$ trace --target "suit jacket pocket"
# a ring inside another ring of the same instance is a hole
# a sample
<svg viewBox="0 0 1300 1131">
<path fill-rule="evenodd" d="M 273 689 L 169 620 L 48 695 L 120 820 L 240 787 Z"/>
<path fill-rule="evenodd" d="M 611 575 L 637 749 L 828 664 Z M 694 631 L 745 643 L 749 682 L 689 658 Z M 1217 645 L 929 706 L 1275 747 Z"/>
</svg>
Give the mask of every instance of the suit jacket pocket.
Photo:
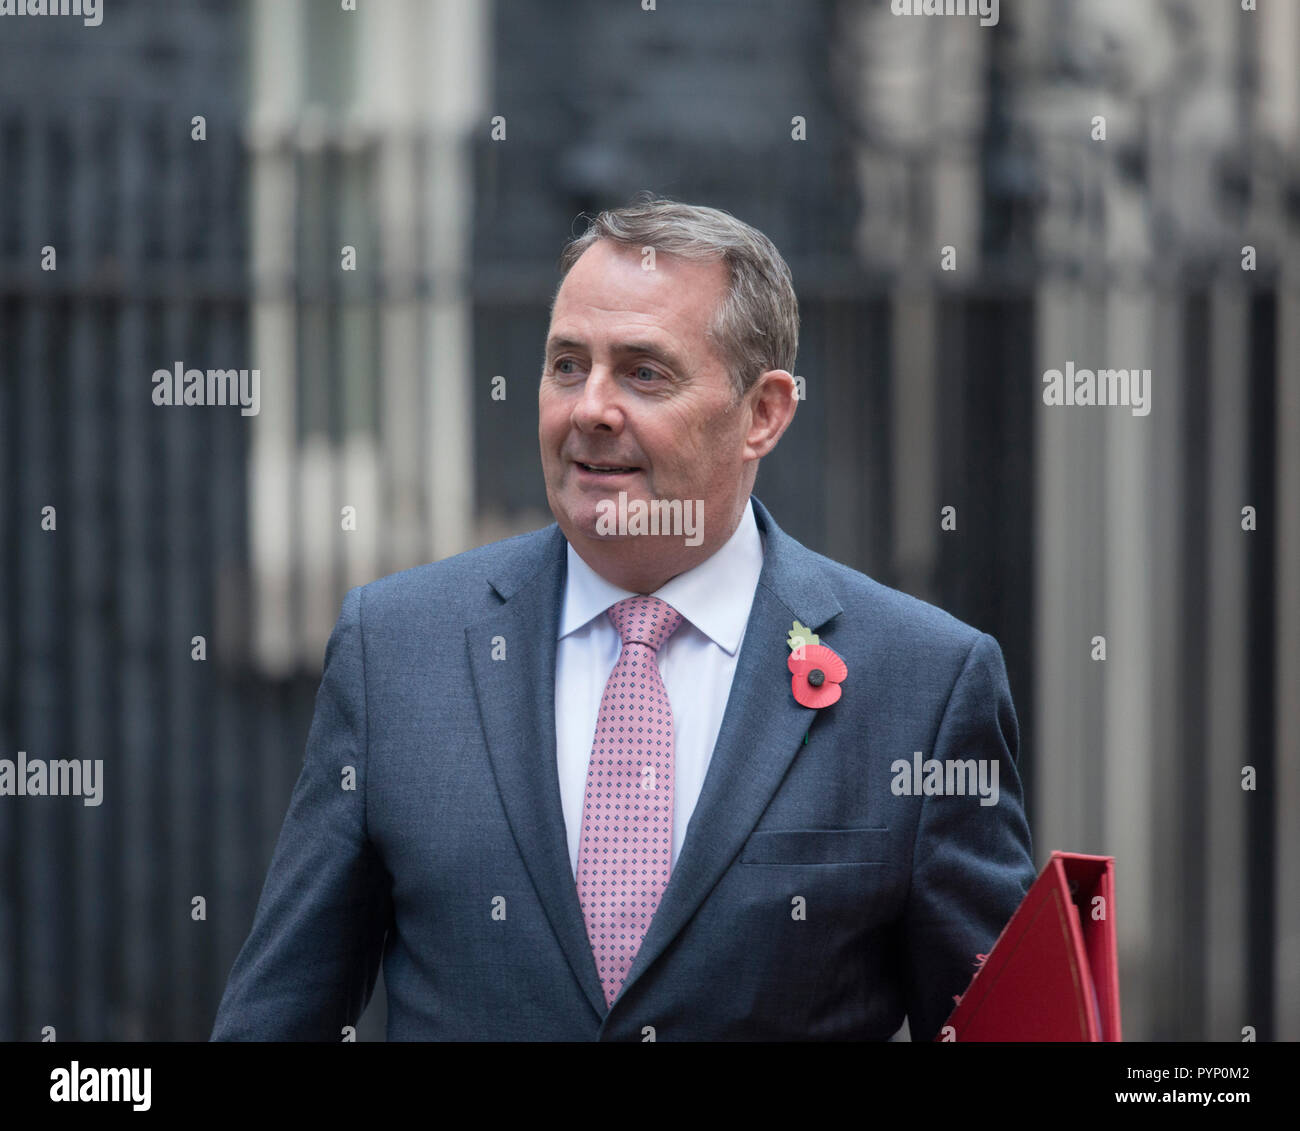
<svg viewBox="0 0 1300 1131">
<path fill-rule="evenodd" d="M 752 832 L 742 851 L 741 863 L 779 865 L 857 864 L 882 864 L 888 862 L 888 844 L 889 830 L 885 828 L 764 830 Z"/>
</svg>

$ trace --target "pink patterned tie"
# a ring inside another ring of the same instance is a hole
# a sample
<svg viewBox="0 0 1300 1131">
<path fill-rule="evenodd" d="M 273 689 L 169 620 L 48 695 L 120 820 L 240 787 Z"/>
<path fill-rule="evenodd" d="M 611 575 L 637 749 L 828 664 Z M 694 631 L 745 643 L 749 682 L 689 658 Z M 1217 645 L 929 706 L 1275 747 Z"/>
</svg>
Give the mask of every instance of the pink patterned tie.
<svg viewBox="0 0 1300 1131">
<path fill-rule="evenodd" d="M 578 894 L 607 1004 L 611 1004 L 621 988 L 669 880 L 671 854 L 674 774 L 672 713 L 656 659 L 657 648 L 682 624 L 682 615 L 657 597 L 637 596 L 619 601 L 607 613 L 624 643 L 601 700 L 587 778 L 577 872 Z"/>
</svg>

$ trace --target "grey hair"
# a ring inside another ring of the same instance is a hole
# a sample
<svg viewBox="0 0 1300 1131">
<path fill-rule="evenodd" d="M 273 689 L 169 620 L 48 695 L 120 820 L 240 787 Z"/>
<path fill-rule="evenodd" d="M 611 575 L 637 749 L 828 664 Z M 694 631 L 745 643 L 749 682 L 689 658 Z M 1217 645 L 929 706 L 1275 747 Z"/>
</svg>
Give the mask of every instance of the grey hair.
<svg viewBox="0 0 1300 1131">
<path fill-rule="evenodd" d="M 638 250 L 649 247 L 660 253 L 696 260 L 723 260 L 729 275 L 728 293 L 717 309 L 709 330 L 725 358 L 737 398 L 744 395 L 766 370 L 781 369 L 793 373 L 797 349 L 799 322 L 798 306 L 789 267 L 769 238 L 725 211 L 643 194 L 630 205 L 602 212 L 591 221 L 585 232 L 566 245 L 559 259 L 560 284 L 581 255 L 599 239 Z"/>
</svg>

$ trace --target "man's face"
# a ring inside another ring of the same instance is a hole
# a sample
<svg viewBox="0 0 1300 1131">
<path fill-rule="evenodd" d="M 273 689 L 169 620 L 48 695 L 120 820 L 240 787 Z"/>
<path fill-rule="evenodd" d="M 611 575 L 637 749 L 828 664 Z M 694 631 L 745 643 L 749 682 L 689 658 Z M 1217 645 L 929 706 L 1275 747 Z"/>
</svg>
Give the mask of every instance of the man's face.
<svg viewBox="0 0 1300 1131">
<path fill-rule="evenodd" d="M 539 438 L 549 504 L 565 536 L 587 558 L 615 539 L 597 534 L 598 504 L 626 492 L 629 505 L 635 500 L 702 500 L 704 558 L 730 536 L 753 478 L 745 472 L 754 456 L 746 452 L 747 401 L 737 401 L 723 358 L 706 330 L 727 289 L 727 269 L 721 261 L 694 261 L 658 254 L 653 270 L 644 270 L 638 251 L 599 240 L 585 251 L 564 279 L 553 308 L 539 393 Z M 637 537 L 638 553 L 681 552 L 682 538 Z"/>
</svg>

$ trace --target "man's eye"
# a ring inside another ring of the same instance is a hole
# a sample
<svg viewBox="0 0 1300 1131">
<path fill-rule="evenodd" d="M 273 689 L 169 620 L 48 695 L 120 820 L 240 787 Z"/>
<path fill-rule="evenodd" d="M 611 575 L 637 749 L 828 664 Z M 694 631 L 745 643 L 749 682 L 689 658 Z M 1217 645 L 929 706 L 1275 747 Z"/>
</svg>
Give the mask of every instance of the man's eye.
<svg viewBox="0 0 1300 1131">
<path fill-rule="evenodd" d="M 633 373 L 638 380 L 648 381 L 657 379 L 659 376 L 658 372 L 652 368 L 647 366 L 638 366 L 634 368 Z"/>
<path fill-rule="evenodd" d="M 565 368 L 568 367 L 576 367 L 576 363 L 575 359 L 563 358 L 557 361 L 552 365 L 556 373 L 569 375 L 577 371 L 573 368 Z"/>
</svg>

